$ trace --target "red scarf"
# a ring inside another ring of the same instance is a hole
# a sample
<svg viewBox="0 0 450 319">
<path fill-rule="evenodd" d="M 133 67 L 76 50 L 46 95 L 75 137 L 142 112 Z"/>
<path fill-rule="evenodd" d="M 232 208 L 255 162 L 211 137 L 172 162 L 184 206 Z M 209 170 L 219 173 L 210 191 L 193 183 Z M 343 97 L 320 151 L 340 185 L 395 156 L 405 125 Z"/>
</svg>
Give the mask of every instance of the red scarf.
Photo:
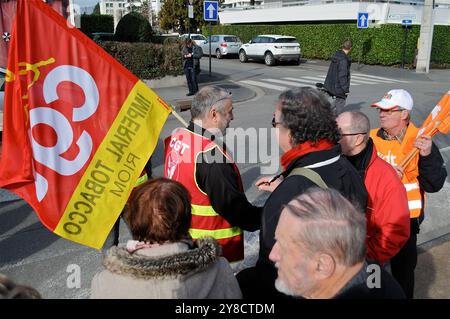
<svg viewBox="0 0 450 319">
<path fill-rule="evenodd" d="M 336 145 L 325 139 L 318 142 L 314 143 L 310 141 L 306 141 L 306 142 L 298 145 L 288 151 L 282 155 L 281 160 L 281 164 L 284 168 L 285 171 L 289 165 L 296 159 L 300 157 L 309 153 L 325 150 L 329 150 Z"/>
</svg>

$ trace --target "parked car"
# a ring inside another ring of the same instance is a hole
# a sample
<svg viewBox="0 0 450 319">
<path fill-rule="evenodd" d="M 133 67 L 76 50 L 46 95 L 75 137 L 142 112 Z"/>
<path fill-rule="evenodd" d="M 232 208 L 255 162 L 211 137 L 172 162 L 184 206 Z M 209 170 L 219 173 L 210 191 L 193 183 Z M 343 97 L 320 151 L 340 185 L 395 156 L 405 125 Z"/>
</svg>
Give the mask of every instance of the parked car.
<svg viewBox="0 0 450 319">
<path fill-rule="evenodd" d="M 201 45 L 204 55 L 215 55 L 217 59 L 221 59 L 223 56 L 230 55 L 238 55 L 239 49 L 242 45 L 240 38 L 234 35 L 211 35 L 211 54 L 210 51 L 210 44 L 208 40 L 203 44 Z"/>
<path fill-rule="evenodd" d="M 3 118 L 4 100 L 5 81 L 6 70 L 2 68 L 0 68 L 0 132 L 2 132 L 3 128 Z"/>
<path fill-rule="evenodd" d="M 242 45 L 239 50 L 239 58 L 240 62 L 244 63 L 248 61 L 248 59 L 263 60 L 265 64 L 270 66 L 275 65 L 277 61 L 292 61 L 299 65 L 300 62 L 301 52 L 299 43 L 295 37 L 279 35 L 259 35 L 255 37 L 248 43 Z"/>
<path fill-rule="evenodd" d="M 191 33 L 190 36 L 190 38 L 194 41 L 196 45 L 201 46 L 202 46 L 207 39 L 206 38 L 206 37 L 201 34 L 195 34 Z M 183 34 L 179 37 L 182 38 L 183 40 L 188 38 L 189 34 Z"/>
</svg>

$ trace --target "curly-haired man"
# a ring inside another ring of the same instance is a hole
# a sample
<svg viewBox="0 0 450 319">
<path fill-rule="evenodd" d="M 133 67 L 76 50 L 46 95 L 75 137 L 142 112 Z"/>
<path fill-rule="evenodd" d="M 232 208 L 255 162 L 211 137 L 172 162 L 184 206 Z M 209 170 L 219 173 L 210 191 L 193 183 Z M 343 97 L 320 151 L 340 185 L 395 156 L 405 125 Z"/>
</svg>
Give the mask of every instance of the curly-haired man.
<svg viewBox="0 0 450 319">
<path fill-rule="evenodd" d="M 263 209 L 260 237 L 260 248 L 258 261 L 255 267 L 243 271 L 237 275 L 244 298 L 250 297 L 275 298 L 284 296 L 275 289 L 275 280 L 277 276 L 277 271 L 274 264 L 269 258 L 270 251 L 275 243 L 275 230 L 283 207 L 295 197 L 303 193 L 309 188 L 316 185 L 325 188 L 334 188 L 360 208 L 361 213 L 365 211 L 367 200 L 367 193 L 363 182 L 358 173 L 345 157 L 341 156 L 341 149 L 338 143 L 340 136 L 334 115 L 327 98 L 316 89 L 304 87 L 283 92 L 279 97 L 272 122 L 272 126 L 276 129 L 276 133 L 280 147 L 284 153 L 281 158 L 281 164 L 284 170 L 280 177 L 274 181 L 269 177 L 260 178 L 256 184 L 259 189 L 272 192 Z"/>
</svg>

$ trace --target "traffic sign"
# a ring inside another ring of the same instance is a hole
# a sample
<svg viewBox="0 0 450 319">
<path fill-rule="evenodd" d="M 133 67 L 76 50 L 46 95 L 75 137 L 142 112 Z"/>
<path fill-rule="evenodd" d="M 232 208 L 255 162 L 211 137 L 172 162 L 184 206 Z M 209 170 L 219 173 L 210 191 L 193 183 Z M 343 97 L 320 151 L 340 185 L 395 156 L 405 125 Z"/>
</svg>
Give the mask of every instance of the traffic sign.
<svg viewBox="0 0 450 319">
<path fill-rule="evenodd" d="M 408 19 L 404 19 L 403 21 L 402 19 L 402 25 L 404 26 L 408 26 L 412 25 L 412 20 Z"/>
<path fill-rule="evenodd" d="M 368 28 L 369 26 L 369 22 L 368 13 L 366 12 L 358 12 L 357 24 L 357 28 Z"/>
<path fill-rule="evenodd" d="M 204 20 L 207 21 L 217 21 L 218 19 L 218 1 L 204 1 Z"/>
</svg>

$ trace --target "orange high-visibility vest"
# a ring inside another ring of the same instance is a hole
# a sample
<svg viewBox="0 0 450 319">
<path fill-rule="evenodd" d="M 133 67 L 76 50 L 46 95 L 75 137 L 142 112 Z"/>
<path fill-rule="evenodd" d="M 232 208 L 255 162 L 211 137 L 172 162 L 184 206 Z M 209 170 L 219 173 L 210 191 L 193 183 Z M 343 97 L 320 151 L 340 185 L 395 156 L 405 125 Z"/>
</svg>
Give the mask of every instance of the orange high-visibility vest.
<svg viewBox="0 0 450 319">
<path fill-rule="evenodd" d="M 379 129 L 375 129 L 371 130 L 370 135 L 376 147 L 380 157 L 393 166 L 399 165 L 407 154 L 412 150 L 415 139 L 419 130 L 411 123 L 410 123 L 401 144 L 396 140 L 385 140 L 377 135 Z M 419 154 L 417 154 L 411 161 L 405 169 L 403 175 L 402 182 L 407 192 L 409 211 L 410 209 L 410 218 L 416 218 L 420 216 L 424 204 L 418 180 L 419 170 L 418 166 Z"/>
<path fill-rule="evenodd" d="M 165 157 L 164 176 L 182 183 L 189 191 L 192 197 L 192 220 L 189 232 L 194 239 L 207 236 L 213 237 L 221 244 L 223 256 L 231 262 L 242 260 L 244 257 L 244 249 L 242 232 L 239 227 L 234 227 L 227 222 L 222 216 L 215 212 L 207 194 L 202 191 L 199 187 L 196 180 L 196 163 L 202 159 L 202 154 L 215 148 L 229 160 L 233 165 L 238 177 L 238 186 L 240 191 L 243 191 L 242 181 L 237 167 L 225 150 L 210 140 L 202 136 L 183 128 L 179 128 L 169 137 L 165 140 Z"/>
</svg>

